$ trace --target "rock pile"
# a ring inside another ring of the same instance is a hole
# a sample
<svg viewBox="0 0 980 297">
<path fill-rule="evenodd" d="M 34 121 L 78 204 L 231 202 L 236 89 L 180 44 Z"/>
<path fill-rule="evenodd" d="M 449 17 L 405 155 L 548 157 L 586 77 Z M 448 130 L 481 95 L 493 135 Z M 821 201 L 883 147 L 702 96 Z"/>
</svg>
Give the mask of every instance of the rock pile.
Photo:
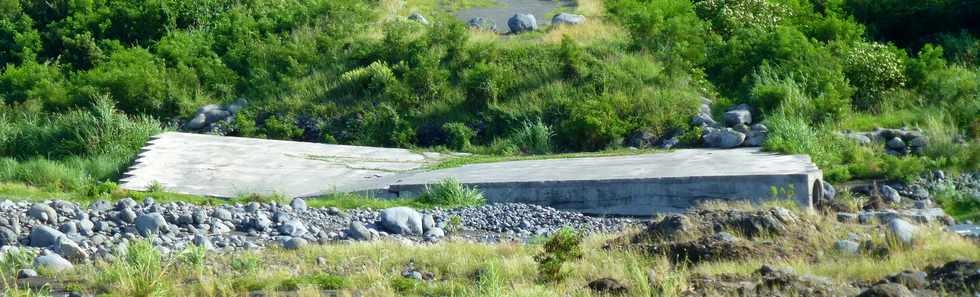
<svg viewBox="0 0 980 297">
<path fill-rule="evenodd" d="M 447 210 L 437 209 L 421 212 L 403 206 L 383 210 L 355 209 L 344 212 L 331 208 L 309 208 L 301 198 L 286 204 L 254 202 L 242 205 L 199 206 L 181 202 L 157 204 L 149 197 L 143 203 L 127 198 L 116 202 L 98 201 L 87 207 L 64 201 L 54 201 L 39 203 L 0 201 L 0 239 L 7 248 L 25 248 L 43 251 L 36 261 L 39 266 L 60 267 L 110 255 L 114 250 L 132 240 L 149 237 L 162 252 L 175 251 L 191 245 L 222 250 L 254 249 L 269 246 L 280 246 L 287 249 L 295 249 L 311 244 L 342 240 L 368 240 L 388 238 L 418 242 L 436 241 L 445 236 L 449 221 L 458 221 L 460 226 L 452 227 L 460 232 L 455 237 L 465 240 L 489 241 L 506 240 L 526 240 L 538 234 L 545 234 L 565 226 L 570 226 L 588 232 L 619 230 L 632 220 L 595 218 L 538 206 L 519 204 L 503 204 Z"/>
<path fill-rule="evenodd" d="M 211 104 L 200 108 L 191 119 L 184 124 L 183 129 L 188 131 L 223 134 L 223 129 L 229 125 L 235 114 L 247 105 L 247 100 L 243 99 L 239 99 L 227 106 L 223 106 L 215 104 Z"/>
<path fill-rule="evenodd" d="M 753 116 L 751 111 L 751 107 L 745 104 L 741 104 L 730 107 L 724 114 L 724 125 L 721 125 L 712 118 L 710 105 L 711 101 L 706 98 L 702 98 L 702 104 L 697 115 L 692 118 L 692 124 L 701 127 L 702 131 L 702 139 L 705 146 L 720 148 L 732 148 L 742 146 L 755 147 L 760 146 L 764 143 L 768 133 L 768 128 L 764 125 L 760 123 L 753 124 Z"/>
<path fill-rule="evenodd" d="M 921 154 L 928 144 L 928 138 L 917 128 L 909 129 L 905 128 L 899 129 L 892 129 L 876 128 L 872 131 L 868 132 L 858 132 L 846 131 L 838 133 L 840 135 L 864 145 L 868 145 L 872 143 L 883 143 L 886 149 L 886 153 L 894 155 Z"/>
</svg>

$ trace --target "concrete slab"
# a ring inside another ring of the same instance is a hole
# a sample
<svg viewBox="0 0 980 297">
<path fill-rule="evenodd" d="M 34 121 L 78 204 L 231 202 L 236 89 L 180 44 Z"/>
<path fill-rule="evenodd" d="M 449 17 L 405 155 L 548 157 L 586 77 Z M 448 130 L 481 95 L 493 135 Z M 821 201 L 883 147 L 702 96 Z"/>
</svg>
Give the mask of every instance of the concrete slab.
<svg viewBox="0 0 980 297">
<path fill-rule="evenodd" d="M 154 136 L 140 154 L 133 165 L 121 181 L 121 188 L 135 190 L 144 190 L 153 183 L 159 183 L 168 191 L 180 193 L 219 197 L 231 197 L 249 193 L 270 194 L 275 193 L 291 197 L 308 196 L 331 191 L 349 192 L 382 188 L 387 185 L 379 181 L 384 177 L 414 170 L 448 157 L 437 153 L 418 153 L 403 149 L 382 148 L 269 140 L 169 132 Z"/>
<path fill-rule="evenodd" d="M 705 200 L 747 200 L 757 202 L 773 199 L 773 190 L 779 190 L 779 198 L 796 200 L 801 206 L 812 207 L 811 197 L 822 194 L 819 184 L 823 174 L 806 155 L 784 155 L 762 152 L 757 148 L 723 149 L 688 149 L 662 153 L 627 156 L 519 161 L 468 165 L 456 168 L 401 175 L 388 187 L 388 191 L 402 197 L 414 196 L 425 190 L 425 186 L 449 178 L 455 178 L 465 184 L 479 188 L 491 202 L 518 202 L 540 204 L 584 213 L 646 216 L 662 212 L 681 212 Z"/>
<path fill-rule="evenodd" d="M 450 156 L 442 154 L 413 152 L 408 150 L 265 140 L 178 133 L 164 133 L 150 141 L 122 182 L 122 188 L 141 190 L 156 181 L 172 192 L 222 197 L 229 197 L 249 193 L 277 193 L 292 197 L 309 197 L 339 192 L 363 192 L 382 197 L 414 197 L 424 191 L 426 186 L 451 178 L 482 190 L 490 202 L 514 202 L 533 203 L 594 214 L 631 215 L 650 215 L 660 212 L 681 212 L 705 200 L 746 200 L 758 202 L 773 199 L 773 188 L 780 191 L 780 198 L 794 199 L 803 207 L 812 207 L 812 197 L 820 196 L 822 172 L 805 155 L 781 155 L 762 152 L 758 148 L 720 149 L 690 149 L 644 155 L 517 161 L 467 165 L 456 168 L 428 171 L 422 169 Z"/>
</svg>

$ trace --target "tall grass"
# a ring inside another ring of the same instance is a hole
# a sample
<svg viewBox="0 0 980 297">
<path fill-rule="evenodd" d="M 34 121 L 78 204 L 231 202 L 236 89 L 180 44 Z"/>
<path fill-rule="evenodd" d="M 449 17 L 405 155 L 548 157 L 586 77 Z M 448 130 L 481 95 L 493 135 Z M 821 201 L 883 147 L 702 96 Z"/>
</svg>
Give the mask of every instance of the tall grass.
<svg viewBox="0 0 980 297">
<path fill-rule="evenodd" d="M 426 190 L 419 198 L 419 202 L 442 207 L 457 207 L 481 205 L 486 202 L 482 192 L 475 188 L 469 188 L 456 179 L 450 178 L 431 186 L 427 186 Z"/>
<path fill-rule="evenodd" d="M 522 153 L 535 155 L 538 154 L 547 154 L 552 152 L 552 145 L 551 140 L 554 134 L 551 128 L 540 120 L 534 121 L 525 121 L 523 125 L 512 133 L 509 139 L 515 145 L 519 148 Z"/>
<path fill-rule="evenodd" d="M 173 280 L 165 277 L 169 265 L 158 250 L 154 246 L 151 239 L 131 241 L 124 251 L 117 253 L 115 261 L 103 268 L 98 277 L 99 282 L 110 287 L 114 291 L 118 292 L 123 296 L 149 297 L 154 296 L 170 296 L 169 291 Z"/>
</svg>

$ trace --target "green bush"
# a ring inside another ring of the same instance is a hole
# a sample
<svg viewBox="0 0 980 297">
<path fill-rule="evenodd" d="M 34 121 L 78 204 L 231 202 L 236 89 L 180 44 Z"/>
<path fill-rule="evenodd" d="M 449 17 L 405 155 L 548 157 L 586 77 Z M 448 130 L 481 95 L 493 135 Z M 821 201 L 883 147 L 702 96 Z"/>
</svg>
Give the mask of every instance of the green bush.
<svg viewBox="0 0 980 297">
<path fill-rule="evenodd" d="M 567 262 L 576 260 L 582 257 L 581 243 L 582 243 L 582 235 L 570 228 L 565 227 L 561 229 L 550 237 L 547 242 L 545 242 L 543 251 L 534 257 L 535 260 L 538 264 L 539 277 L 544 281 L 549 282 L 556 282 L 562 280 L 563 276 L 561 270 L 563 265 Z"/>
<path fill-rule="evenodd" d="M 880 104 L 890 104 L 890 102 L 882 102 L 885 98 L 898 89 L 904 87 L 906 81 L 905 72 L 905 62 L 907 58 L 903 50 L 877 43 L 861 43 L 854 44 L 843 50 L 844 73 L 856 91 L 855 93 L 854 106 L 864 110 L 877 109 Z"/>
<path fill-rule="evenodd" d="M 450 148 L 457 150 L 467 150 L 471 145 L 471 139 L 475 136 L 475 132 L 464 124 L 456 122 L 451 122 L 443 125 L 442 128 L 447 137 L 447 143 Z"/>
</svg>

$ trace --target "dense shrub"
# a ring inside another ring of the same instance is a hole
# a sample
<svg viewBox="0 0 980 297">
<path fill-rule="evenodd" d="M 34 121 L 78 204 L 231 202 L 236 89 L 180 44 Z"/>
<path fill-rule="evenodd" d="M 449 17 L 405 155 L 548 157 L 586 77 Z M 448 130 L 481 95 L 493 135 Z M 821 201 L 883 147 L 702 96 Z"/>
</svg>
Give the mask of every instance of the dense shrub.
<svg viewBox="0 0 980 297">
<path fill-rule="evenodd" d="M 907 58 L 904 52 L 896 48 L 876 43 L 857 43 L 844 49 L 843 57 L 844 71 L 847 78 L 855 88 L 855 96 L 854 105 L 858 108 L 868 110 L 876 107 L 880 104 L 888 102 L 882 102 L 890 93 L 904 86 L 906 81 L 905 72 L 905 62 Z"/>
</svg>

